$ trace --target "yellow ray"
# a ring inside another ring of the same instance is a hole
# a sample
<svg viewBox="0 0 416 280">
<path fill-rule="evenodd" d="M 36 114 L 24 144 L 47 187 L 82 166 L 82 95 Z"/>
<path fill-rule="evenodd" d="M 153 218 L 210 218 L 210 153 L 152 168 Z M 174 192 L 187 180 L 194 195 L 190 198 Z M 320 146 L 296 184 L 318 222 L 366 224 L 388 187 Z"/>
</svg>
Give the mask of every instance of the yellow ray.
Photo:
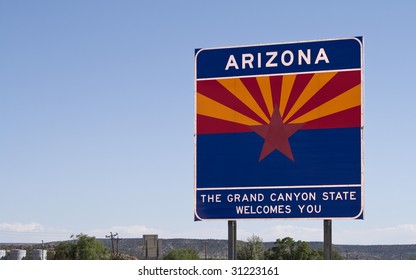
<svg viewBox="0 0 416 280">
<path fill-rule="evenodd" d="M 272 114 L 274 109 L 273 106 L 273 101 L 269 77 L 265 76 L 260 76 L 256 78 L 263 97 L 268 110 L 270 117 Z"/>
<path fill-rule="evenodd" d="M 326 84 L 338 73 L 336 72 L 328 72 L 324 73 L 316 73 L 309 82 L 289 112 L 285 117 L 284 122 L 285 122 L 291 117 L 308 101 Z"/>
<path fill-rule="evenodd" d="M 304 123 L 330 115 L 336 113 L 355 107 L 361 105 L 361 84 L 354 87 L 314 109 L 308 112 L 294 120 L 290 123 Z"/>
<path fill-rule="evenodd" d="M 296 77 L 296 75 L 285 75 L 282 80 L 282 84 L 280 101 L 279 110 L 281 116 L 283 116 L 285 110 L 287 105 L 288 100 L 294 84 Z"/>
<path fill-rule="evenodd" d="M 197 114 L 206 116 L 218 119 L 220 119 L 232 122 L 251 126 L 252 125 L 258 125 L 262 124 L 232 109 L 205 96 L 197 92 Z"/>
<path fill-rule="evenodd" d="M 268 118 L 265 114 L 252 96 L 239 78 L 232 78 L 230 79 L 220 79 L 217 81 L 221 84 L 236 97 L 241 101 L 260 117 L 262 119 L 266 122 L 269 123 L 269 119 Z"/>
</svg>

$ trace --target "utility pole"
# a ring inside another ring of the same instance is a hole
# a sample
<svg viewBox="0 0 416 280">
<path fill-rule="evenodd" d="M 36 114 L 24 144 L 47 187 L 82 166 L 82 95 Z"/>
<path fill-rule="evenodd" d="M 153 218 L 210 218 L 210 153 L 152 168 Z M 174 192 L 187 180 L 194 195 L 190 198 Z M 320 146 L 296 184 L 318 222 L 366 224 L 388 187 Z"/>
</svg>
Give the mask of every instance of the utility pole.
<svg viewBox="0 0 416 280">
<path fill-rule="evenodd" d="M 120 239 L 117 233 L 116 244 L 116 250 L 117 256 L 119 253 L 119 241 Z"/>
<path fill-rule="evenodd" d="M 114 233 L 110 232 L 110 235 L 106 235 L 106 238 L 111 238 L 112 250 L 113 257 L 115 254 L 114 238 L 114 237 L 118 236 L 118 233 L 112 234 Z M 117 240 L 117 254 L 118 252 L 118 238 Z"/>
</svg>

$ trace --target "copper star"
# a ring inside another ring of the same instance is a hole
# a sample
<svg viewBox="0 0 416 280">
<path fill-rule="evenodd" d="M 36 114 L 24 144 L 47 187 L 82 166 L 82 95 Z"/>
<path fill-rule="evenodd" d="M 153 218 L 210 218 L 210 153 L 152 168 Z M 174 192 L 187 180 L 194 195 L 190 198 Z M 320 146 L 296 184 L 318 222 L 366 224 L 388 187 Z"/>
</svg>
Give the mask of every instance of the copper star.
<svg viewBox="0 0 416 280">
<path fill-rule="evenodd" d="M 259 161 L 263 160 L 267 156 L 276 149 L 294 162 L 294 159 L 290 145 L 289 141 L 289 137 L 298 131 L 304 124 L 289 124 L 283 123 L 282 119 L 279 112 L 278 107 L 274 111 L 269 124 L 265 125 L 251 126 L 250 128 L 259 135 L 265 140 L 263 146 L 259 159 Z"/>
</svg>

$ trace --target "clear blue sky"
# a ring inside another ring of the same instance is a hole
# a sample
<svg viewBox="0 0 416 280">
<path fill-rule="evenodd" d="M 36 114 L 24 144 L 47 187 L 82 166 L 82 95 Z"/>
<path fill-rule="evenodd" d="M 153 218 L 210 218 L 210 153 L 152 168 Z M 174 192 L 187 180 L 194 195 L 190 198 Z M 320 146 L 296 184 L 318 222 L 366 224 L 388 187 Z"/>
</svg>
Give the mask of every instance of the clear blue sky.
<svg viewBox="0 0 416 280">
<path fill-rule="evenodd" d="M 194 48 L 232 46 L 360 36 L 364 36 L 365 151 L 365 219 L 361 221 L 333 221 L 333 243 L 338 244 L 403 244 L 416 243 L 416 190 L 414 180 L 416 151 L 415 112 L 414 107 L 416 90 L 414 77 L 416 34 L 415 3 L 411 1 L 208 1 L 136 1 L 82 0 L 60 1 L 0 0 L 0 242 L 36 242 L 68 239 L 70 235 L 82 232 L 101 237 L 118 231 L 120 238 L 135 237 L 153 233 L 163 238 L 227 238 L 227 221 L 193 222 L 194 194 Z M 307 241 L 323 240 L 322 221 L 276 220 L 238 221 L 238 239 L 243 240 L 255 233 L 268 242 L 288 236 Z"/>
</svg>

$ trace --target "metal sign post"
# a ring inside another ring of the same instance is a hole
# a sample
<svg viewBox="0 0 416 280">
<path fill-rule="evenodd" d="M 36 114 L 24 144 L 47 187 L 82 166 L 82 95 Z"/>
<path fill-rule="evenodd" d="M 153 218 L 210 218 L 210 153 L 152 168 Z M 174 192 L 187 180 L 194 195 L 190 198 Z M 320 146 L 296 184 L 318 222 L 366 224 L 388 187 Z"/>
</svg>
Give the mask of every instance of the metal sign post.
<svg viewBox="0 0 416 280">
<path fill-rule="evenodd" d="M 323 222 L 324 230 L 324 246 L 323 250 L 324 256 L 324 260 L 331 260 L 332 258 L 332 220 L 328 220 L 326 218 Z"/>
<path fill-rule="evenodd" d="M 229 220 L 228 223 L 228 259 L 231 260 L 236 260 L 237 258 L 237 252 L 236 248 L 237 238 L 237 221 L 233 220 Z"/>
</svg>

